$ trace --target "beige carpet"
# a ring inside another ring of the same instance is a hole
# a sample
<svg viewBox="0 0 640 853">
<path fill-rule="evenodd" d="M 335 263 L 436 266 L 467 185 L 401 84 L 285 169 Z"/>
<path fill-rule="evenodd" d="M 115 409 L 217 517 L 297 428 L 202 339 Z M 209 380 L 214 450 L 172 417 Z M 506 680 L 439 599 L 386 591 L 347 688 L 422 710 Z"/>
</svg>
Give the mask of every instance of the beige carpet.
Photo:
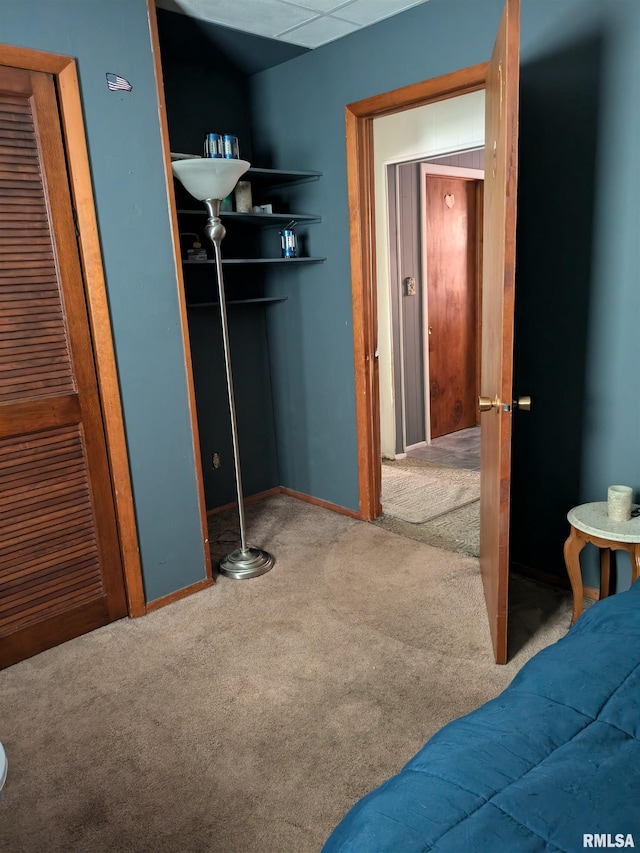
<svg viewBox="0 0 640 853">
<path fill-rule="evenodd" d="M 431 464 L 414 465 L 412 460 L 410 465 L 387 461 L 382 462 L 382 494 L 381 499 L 384 515 L 415 524 L 422 524 L 434 518 L 479 500 L 480 496 L 480 476 L 478 472 Z"/>
<path fill-rule="evenodd" d="M 479 557 L 480 523 L 480 504 L 479 500 L 460 508 L 453 510 L 421 524 L 414 524 L 387 515 L 375 520 L 375 524 L 393 533 L 446 550 L 475 557 Z"/>
<path fill-rule="evenodd" d="M 504 668 L 493 664 L 477 560 L 450 553 L 281 495 L 247 508 L 250 539 L 277 555 L 273 571 L 249 582 L 220 578 L 212 588 L 138 620 L 121 621 L 0 672 L 0 737 L 9 758 L 9 773 L 0 805 L 0 850 L 10 853 L 208 853 L 311 853 L 319 850 L 334 825 L 357 799 L 401 767 L 440 726 L 499 693 L 530 654 L 566 633 L 571 615 L 568 595 L 514 579 L 512 586 L 512 662 Z M 212 536 L 226 538 L 234 515 L 214 518 Z M 216 545 L 217 557 L 229 547 Z"/>
<path fill-rule="evenodd" d="M 391 532 L 440 548 L 469 556 L 479 556 L 479 533 L 480 527 L 479 506 L 480 472 L 461 470 L 418 459 L 406 458 L 398 461 L 384 461 L 382 467 L 384 481 L 388 470 L 398 472 L 400 476 L 424 473 L 426 477 L 437 482 L 441 491 L 456 486 L 456 475 L 463 480 L 475 496 L 472 502 L 459 506 L 421 523 L 412 522 L 390 515 L 383 499 L 383 516 L 373 523 Z"/>
</svg>

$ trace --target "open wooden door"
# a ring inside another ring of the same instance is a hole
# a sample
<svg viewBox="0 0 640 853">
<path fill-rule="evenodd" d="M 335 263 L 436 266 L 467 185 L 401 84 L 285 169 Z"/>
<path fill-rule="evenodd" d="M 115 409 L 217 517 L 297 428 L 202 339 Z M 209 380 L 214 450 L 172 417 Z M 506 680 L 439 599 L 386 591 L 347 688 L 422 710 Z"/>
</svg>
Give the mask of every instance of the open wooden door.
<svg viewBox="0 0 640 853">
<path fill-rule="evenodd" d="M 519 0 L 507 0 L 487 74 L 486 95 L 482 328 L 480 409 L 484 412 L 481 418 L 482 441 L 481 460 L 481 517 L 480 562 L 487 609 L 496 663 L 507 663 L 507 639 L 511 441 L 515 259 L 519 72 Z"/>
</svg>

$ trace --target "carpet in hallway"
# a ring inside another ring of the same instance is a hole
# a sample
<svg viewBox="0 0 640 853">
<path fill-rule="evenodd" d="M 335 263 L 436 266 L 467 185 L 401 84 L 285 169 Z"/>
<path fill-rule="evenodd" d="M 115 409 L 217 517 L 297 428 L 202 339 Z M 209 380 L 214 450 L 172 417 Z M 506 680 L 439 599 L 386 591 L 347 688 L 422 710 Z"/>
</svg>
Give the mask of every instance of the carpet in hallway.
<svg viewBox="0 0 640 853">
<path fill-rule="evenodd" d="M 446 490 L 451 483 L 463 483 L 474 500 L 461 506 L 455 506 L 455 500 L 448 502 L 455 507 L 421 523 L 412 522 L 391 514 L 383 496 L 382 506 L 384 515 L 373 522 L 378 526 L 402 536 L 450 551 L 475 557 L 479 556 L 479 535 L 480 525 L 479 506 L 480 476 L 479 472 L 468 471 L 408 457 L 404 459 L 392 461 L 385 460 L 382 465 L 383 485 L 387 470 L 401 476 L 411 477 L 424 471 L 425 478 L 436 481 L 440 478 L 439 488 Z"/>
<path fill-rule="evenodd" d="M 415 524 L 420 524 L 479 500 L 480 496 L 480 476 L 479 472 L 422 462 L 418 465 L 412 459 L 410 464 L 403 460 L 405 464 L 389 461 L 382 461 L 382 480 L 381 499 L 384 515 Z"/>
</svg>

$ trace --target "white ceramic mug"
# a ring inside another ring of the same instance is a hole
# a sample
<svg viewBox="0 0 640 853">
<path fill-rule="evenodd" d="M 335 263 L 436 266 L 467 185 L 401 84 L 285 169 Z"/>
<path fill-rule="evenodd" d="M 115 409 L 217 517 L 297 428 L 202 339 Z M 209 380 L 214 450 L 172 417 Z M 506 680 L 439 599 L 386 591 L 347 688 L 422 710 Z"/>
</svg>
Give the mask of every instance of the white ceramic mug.
<svg viewBox="0 0 640 853">
<path fill-rule="evenodd" d="M 631 517 L 631 510 L 633 491 L 631 487 L 620 485 L 613 485 L 608 488 L 608 518 L 614 521 L 628 521 Z"/>
</svg>

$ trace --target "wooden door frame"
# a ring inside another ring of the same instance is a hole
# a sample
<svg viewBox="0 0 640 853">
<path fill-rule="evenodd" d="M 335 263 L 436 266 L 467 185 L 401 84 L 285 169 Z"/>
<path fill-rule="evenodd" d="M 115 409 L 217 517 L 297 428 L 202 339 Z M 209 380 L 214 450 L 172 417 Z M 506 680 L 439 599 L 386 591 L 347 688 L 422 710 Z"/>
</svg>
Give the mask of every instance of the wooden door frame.
<svg viewBox="0 0 640 853">
<path fill-rule="evenodd" d="M 355 380 L 360 519 L 370 520 L 381 515 L 381 465 L 380 424 L 377 349 L 377 318 L 376 295 L 373 119 L 484 89 L 488 63 L 482 63 L 474 66 L 394 90 L 347 105 L 345 109 L 348 197 L 349 209 Z"/>
<path fill-rule="evenodd" d="M 427 218 L 425 178 L 431 176 L 453 177 L 471 181 L 476 185 L 476 222 L 475 233 L 476 257 L 475 261 L 476 273 L 474 285 L 476 305 L 476 374 L 474 378 L 475 394 L 476 399 L 480 394 L 480 360 L 481 322 L 481 305 L 482 257 L 481 252 L 483 219 L 478 199 L 482 200 L 482 187 L 484 179 L 484 169 L 441 165 L 429 162 L 420 162 L 420 197 L 421 235 L 426 227 Z M 428 339 L 423 336 L 424 389 L 425 397 L 425 434 L 427 445 L 431 442 L 430 392 Z M 427 270 L 428 261 L 426 249 L 423 245 L 421 253 L 421 276 L 424 283 L 423 320 L 424 329 L 428 328 L 428 303 Z M 476 424 L 479 424 L 479 413 L 477 411 Z"/>
<path fill-rule="evenodd" d="M 144 615 L 146 611 L 141 565 L 121 402 L 95 209 L 76 66 L 72 57 L 2 44 L 0 48 L 0 65 L 50 74 L 54 79 L 59 101 L 62 131 L 67 159 L 71 196 L 77 219 L 78 247 L 83 276 L 108 456 L 129 616 L 136 617 Z"/>
</svg>

